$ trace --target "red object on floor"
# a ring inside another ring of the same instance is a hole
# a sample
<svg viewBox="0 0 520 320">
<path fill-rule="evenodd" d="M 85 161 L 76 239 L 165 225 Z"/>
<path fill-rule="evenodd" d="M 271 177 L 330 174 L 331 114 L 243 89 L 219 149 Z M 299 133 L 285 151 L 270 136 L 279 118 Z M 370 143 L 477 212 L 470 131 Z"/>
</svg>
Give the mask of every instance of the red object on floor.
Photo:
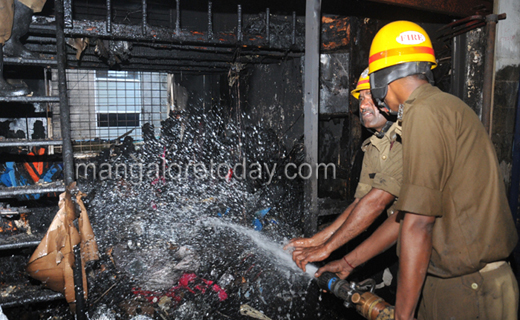
<svg viewBox="0 0 520 320">
<path fill-rule="evenodd" d="M 181 293 L 183 289 L 195 294 L 198 292 L 205 294 L 210 287 L 215 292 L 217 292 L 220 301 L 227 300 L 228 296 L 224 289 L 218 285 L 213 283 L 213 281 L 204 279 L 202 278 L 198 278 L 196 274 L 192 273 L 186 273 L 181 276 L 178 285 L 171 288 L 165 292 L 158 292 L 143 290 L 140 288 L 132 288 L 132 292 L 136 295 L 143 297 L 152 303 L 157 302 L 164 296 L 167 296 L 178 302 L 182 301 L 182 297 Z M 195 285 L 192 289 L 189 285 L 196 281 L 197 279 L 201 279 L 202 283 Z"/>
<path fill-rule="evenodd" d="M 227 175 L 225 177 L 226 181 L 229 182 L 230 182 L 233 175 L 233 169 L 229 168 Z"/>
</svg>

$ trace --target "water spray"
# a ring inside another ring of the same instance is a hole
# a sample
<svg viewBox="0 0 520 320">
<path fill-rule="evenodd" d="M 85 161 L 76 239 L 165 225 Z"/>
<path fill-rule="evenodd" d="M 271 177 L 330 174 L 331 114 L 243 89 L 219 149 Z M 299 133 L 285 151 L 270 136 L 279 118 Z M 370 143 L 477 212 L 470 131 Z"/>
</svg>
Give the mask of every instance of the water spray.
<svg viewBox="0 0 520 320">
<path fill-rule="evenodd" d="M 341 280 L 335 273 L 325 272 L 317 279 L 319 287 L 332 293 L 337 297 L 343 300 L 345 307 L 355 307 L 359 314 L 369 320 L 394 320 L 394 307 L 375 294 L 374 291 L 376 283 L 374 279 L 367 279 L 358 283 Z"/>
</svg>

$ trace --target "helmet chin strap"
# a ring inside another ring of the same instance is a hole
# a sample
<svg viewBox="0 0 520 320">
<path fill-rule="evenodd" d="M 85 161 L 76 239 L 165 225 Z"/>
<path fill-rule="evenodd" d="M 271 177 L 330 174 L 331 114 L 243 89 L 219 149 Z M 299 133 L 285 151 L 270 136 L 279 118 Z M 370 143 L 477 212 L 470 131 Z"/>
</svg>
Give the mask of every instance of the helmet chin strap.
<svg viewBox="0 0 520 320">
<path fill-rule="evenodd" d="M 386 103 L 384 101 L 377 99 L 377 102 L 378 108 L 382 110 L 391 115 L 397 115 L 397 112 L 394 111 L 390 109 Z"/>
<path fill-rule="evenodd" d="M 380 132 L 375 132 L 376 137 L 380 139 L 383 138 L 386 133 L 392 125 L 394 122 L 391 121 L 387 121 L 383 127 Z"/>
</svg>

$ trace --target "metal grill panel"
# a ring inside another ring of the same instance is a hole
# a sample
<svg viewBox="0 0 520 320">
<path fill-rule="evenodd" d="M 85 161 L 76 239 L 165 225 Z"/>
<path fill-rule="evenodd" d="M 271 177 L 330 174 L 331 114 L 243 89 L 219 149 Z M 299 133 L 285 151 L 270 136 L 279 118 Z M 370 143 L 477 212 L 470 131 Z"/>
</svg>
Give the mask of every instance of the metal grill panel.
<svg viewBox="0 0 520 320">
<path fill-rule="evenodd" d="M 137 142 L 142 141 L 142 135 L 141 126 L 147 122 L 154 126 L 156 135 L 160 133 L 161 122 L 167 118 L 169 109 L 168 98 L 167 73 L 128 71 L 94 70 L 67 70 L 67 81 L 71 120 L 71 132 L 75 152 L 96 152 L 108 146 L 116 140 L 130 135 Z M 53 128 L 55 138 L 59 138 L 59 105 L 55 104 L 53 111 Z M 51 85 L 54 91 L 57 91 L 56 73 L 54 71 Z"/>
</svg>

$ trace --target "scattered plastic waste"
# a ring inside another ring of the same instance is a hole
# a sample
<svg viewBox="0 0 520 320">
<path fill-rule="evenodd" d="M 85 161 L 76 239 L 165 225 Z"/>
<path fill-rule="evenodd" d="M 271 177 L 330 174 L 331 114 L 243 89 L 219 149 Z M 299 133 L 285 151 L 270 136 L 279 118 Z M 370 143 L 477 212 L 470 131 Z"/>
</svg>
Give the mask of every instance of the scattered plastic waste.
<svg viewBox="0 0 520 320">
<path fill-rule="evenodd" d="M 256 216 L 260 218 L 264 218 L 267 213 L 271 210 L 271 207 L 270 207 L 263 209 L 256 212 L 255 215 Z"/>
<path fill-rule="evenodd" d="M 231 209 L 230 208 L 226 208 L 225 212 L 223 213 L 225 214 L 221 214 L 220 211 L 217 215 L 220 217 L 225 216 L 229 213 Z"/>
<path fill-rule="evenodd" d="M 263 229 L 263 225 L 262 222 L 258 219 L 254 219 L 253 224 L 254 230 L 257 231 L 261 231 Z"/>
<path fill-rule="evenodd" d="M 138 315 L 130 319 L 133 320 L 152 320 L 154 319 L 143 315 Z"/>
<path fill-rule="evenodd" d="M 237 318 L 240 306 L 245 304 L 268 315 L 273 320 L 287 319 L 292 320 L 316 319 L 316 315 L 325 312 L 318 303 L 318 290 L 313 273 L 303 273 L 292 260 L 290 253 L 283 250 L 283 244 L 293 237 L 300 236 L 303 225 L 303 181 L 296 179 L 237 179 L 243 172 L 232 167 L 246 158 L 247 163 L 266 163 L 269 168 L 282 168 L 275 176 L 283 174 L 283 163 L 297 161 L 299 151 L 286 152 L 275 134 L 259 125 L 241 132 L 231 123 L 225 123 L 209 113 L 180 120 L 170 118 L 163 123 L 160 137 L 152 125 L 142 126 L 144 141 L 128 154 L 115 147 L 103 153 L 97 161 L 111 165 L 113 169 L 140 165 L 161 168 L 170 168 L 174 179 L 161 171 L 155 175 L 143 174 L 142 181 L 121 175 L 116 179 L 78 179 L 79 188 L 88 194 L 85 201 L 100 253 L 100 260 L 91 265 L 87 274 L 89 285 L 89 314 L 99 316 L 95 320 L 132 319 L 139 313 L 147 317 L 182 320 L 200 319 L 217 320 Z M 194 163 L 211 163 L 224 163 L 219 173 L 214 169 L 214 177 L 197 178 Z M 179 175 L 175 164 L 192 165 Z M 261 232 L 254 231 L 253 221 L 257 218 L 262 226 Z M 177 134 L 182 131 L 182 140 Z M 204 122 L 208 128 L 201 127 Z"/>
</svg>

